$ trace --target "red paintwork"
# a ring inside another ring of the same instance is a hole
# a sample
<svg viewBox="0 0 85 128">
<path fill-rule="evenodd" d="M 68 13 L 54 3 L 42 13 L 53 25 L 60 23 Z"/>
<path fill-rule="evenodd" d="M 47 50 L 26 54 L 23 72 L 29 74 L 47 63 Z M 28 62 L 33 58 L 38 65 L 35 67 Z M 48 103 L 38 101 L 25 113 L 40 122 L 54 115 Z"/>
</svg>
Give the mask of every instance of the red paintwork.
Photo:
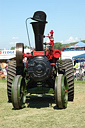
<svg viewBox="0 0 85 128">
<path fill-rule="evenodd" d="M 61 55 L 61 51 L 59 50 L 54 50 L 53 48 L 54 42 L 53 33 L 54 33 L 52 29 L 50 32 L 50 36 L 45 36 L 47 37 L 51 40 L 50 41 L 49 43 L 45 43 L 45 45 L 49 45 L 52 47 L 46 47 L 46 50 L 44 51 L 34 51 L 31 53 L 27 54 L 23 53 L 23 59 L 25 57 L 30 58 L 28 59 L 35 57 L 33 56 L 46 55 L 48 59 L 48 60 L 52 60 L 52 61 L 51 65 L 55 65 L 56 61 L 55 60 L 59 58 Z"/>
<path fill-rule="evenodd" d="M 0 54 L 2 54 L 2 51 L 0 51 Z"/>
<path fill-rule="evenodd" d="M 34 57 L 33 56 L 31 53 L 27 54 L 23 53 L 23 58 L 27 57 L 28 58 Z"/>
<path fill-rule="evenodd" d="M 33 54 L 33 56 L 41 55 L 45 55 L 45 52 L 43 51 L 34 51 Z"/>
<path fill-rule="evenodd" d="M 48 50 L 46 53 L 46 55 L 48 59 L 49 60 L 53 59 L 53 57 L 57 59 L 61 56 L 61 51 L 60 50 L 56 50 L 52 49 L 53 50 Z"/>
<path fill-rule="evenodd" d="M 48 60 L 50 60 L 54 58 L 58 59 L 61 55 L 61 51 L 59 50 L 54 50 L 53 48 L 54 42 L 53 33 L 54 33 L 52 29 L 50 32 L 50 36 L 46 36 L 50 39 L 50 42 L 46 44 L 50 44 L 48 45 L 52 46 L 52 49 L 51 49 L 47 47 L 46 50 L 46 55 L 48 58 Z"/>
<path fill-rule="evenodd" d="M 52 48 L 54 44 L 54 40 L 53 33 L 54 33 L 52 29 L 50 32 L 50 37 L 49 35 L 45 37 L 47 37 L 51 40 L 50 41 L 49 43 L 45 43 L 52 46 Z"/>
<path fill-rule="evenodd" d="M 53 66 L 55 66 L 55 63 L 49 63 Z"/>
<path fill-rule="evenodd" d="M 49 60 L 50 60 L 54 58 L 58 59 L 61 55 L 61 51 L 59 50 L 55 50 L 54 49 L 46 51 L 46 55 L 48 59 Z M 32 58 L 35 56 L 40 55 L 45 55 L 44 51 L 40 51 L 42 52 L 33 52 L 33 56 L 31 53 L 27 54 L 23 53 L 23 59 L 25 57 L 29 58 L 33 57 Z"/>
<path fill-rule="evenodd" d="M 35 51 L 32 53 L 27 54 L 23 53 L 23 59 L 24 57 L 31 58 L 32 57 L 33 59 L 34 56 L 45 55 L 45 52 L 43 51 Z"/>
</svg>

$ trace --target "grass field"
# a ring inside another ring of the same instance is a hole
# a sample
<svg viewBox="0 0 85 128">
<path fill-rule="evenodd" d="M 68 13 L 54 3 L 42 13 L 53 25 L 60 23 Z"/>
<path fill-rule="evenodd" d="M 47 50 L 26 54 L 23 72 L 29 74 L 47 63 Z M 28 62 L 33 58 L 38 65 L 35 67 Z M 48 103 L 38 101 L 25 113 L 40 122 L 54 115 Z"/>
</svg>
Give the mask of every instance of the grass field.
<svg viewBox="0 0 85 128">
<path fill-rule="evenodd" d="M 67 109 L 63 109 L 63 110 L 56 109 L 54 100 L 52 95 L 48 96 L 39 97 L 37 96 L 31 96 L 31 99 L 28 99 L 29 104 L 27 104 L 27 107 L 23 109 L 19 110 L 14 110 L 12 104 L 7 102 L 7 99 L 6 80 L 2 81 L 0 79 L 0 128 L 85 128 L 85 81 L 81 82 L 76 81 L 75 84 L 75 95 L 74 102 L 69 102 L 68 105 Z"/>
</svg>

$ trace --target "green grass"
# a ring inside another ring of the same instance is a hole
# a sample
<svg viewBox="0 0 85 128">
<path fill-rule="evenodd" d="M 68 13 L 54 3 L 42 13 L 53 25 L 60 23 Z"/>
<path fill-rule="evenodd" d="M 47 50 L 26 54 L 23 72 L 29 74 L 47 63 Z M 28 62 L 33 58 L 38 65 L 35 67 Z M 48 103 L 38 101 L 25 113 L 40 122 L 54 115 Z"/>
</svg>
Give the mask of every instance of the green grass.
<svg viewBox="0 0 85 128">
<path fill-rule="evenodd" d="M 84 82 L 79 81 L 75 81 L 75 95 L 74 102 L 68 102 L 68 106 L 67 109 L 60 110 L 55 108 L 55 104 L 53 95 L 51 96 L 43 96 L 45 97 L 37 96 L 31 96 L 31 99 L 29 99 L 29 96 L 27 101 L 30 102 L 26 104 L 27 107 L 23 109 L 19 110 L 14 110 L 12 104 L 7 102 L 7 91 L 6 82 L 5 80 L 3 81 L 0 80 L 0 128 L 84 128 L 85 126 L 85 80 Z"/>
<path fill-rule="evenodd" d="M 7 80 L 5 79 L 0 79 L 0 84 L 3 83 L 5 83 L 6 85 Z"/>
<path fill-rule="evenodd" d="M 74 83 L 77 84 L 81 83 L 79 84 L 85 84 L 85 81 L 76 80 L 78 81 L 76 81 L 75 79 Z"/>
</svg>

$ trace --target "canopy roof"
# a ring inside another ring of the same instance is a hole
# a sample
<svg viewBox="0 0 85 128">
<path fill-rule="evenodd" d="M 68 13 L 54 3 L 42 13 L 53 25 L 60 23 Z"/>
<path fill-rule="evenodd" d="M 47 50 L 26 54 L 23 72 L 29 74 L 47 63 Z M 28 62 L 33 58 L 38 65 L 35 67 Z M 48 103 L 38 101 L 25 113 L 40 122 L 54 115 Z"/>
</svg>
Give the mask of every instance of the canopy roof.
<svg viewBox="0 0 85 128">
<path fill-rule="evenodd" d="M 81 42 L 78 42 L 78 43 L 72 46 L 68 47 L 69 48 L 76 48 L 85 47 L 85 43 Z"/>
<path fill-rule="evenodd" d="M 76 55 L 78 56 L 73 56 L 72 59 L 76 59 L 76 60 L 81 62 L 84 61 L 85 61 L 85 52 L 84 54 Z"/>
</svg>

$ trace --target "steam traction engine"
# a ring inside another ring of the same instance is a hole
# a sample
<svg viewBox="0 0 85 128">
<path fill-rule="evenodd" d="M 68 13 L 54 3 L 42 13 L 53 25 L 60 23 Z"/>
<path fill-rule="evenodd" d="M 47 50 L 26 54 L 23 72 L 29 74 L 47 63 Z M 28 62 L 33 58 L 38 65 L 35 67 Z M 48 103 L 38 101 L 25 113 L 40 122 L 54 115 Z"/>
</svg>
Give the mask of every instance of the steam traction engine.
<svg viewBox="0 0 85 128">
<path fill-rule="evenodd" d="M 54 33 L 53 30 L 51 30 L 50 35 L 46 36 L 49 38 L 49 43 L 43 43 L 44 33 L 44 29 L 47 22 L 46 21 L 46 15 L 45 13 L 41 11 L 38 11 L 34 13 L 32 20 L 34 20 L 37 22 L 31 22 L 33 28 L 35 39 L 35 49 L 31 51 L 31 53 L 24 54 L 24 44 L 22 43 L 17 43 L 16 46 L 16 60 L 12 60 L 10 61 L 8 66 L 7 83 L 7 90 L 8 98 L 9 102 L 12 102 L 14 108 L 17 109 L 23 108 L 26 102 L 26 96 L 28 93 L 32 93 L 32 89 L 36 88 L 39 89 L 36 93 L 43 93 L 43 91 L 40 91 L 40 89 L 45 88 L 44 93 L 51 88 L 54 90 L 55 101 L 58 108 L 66 108 L 67 106 L 68 101 L 73 101 L 74 97 L 74 87 L 73 68 L 72 61 L 69 59 L 62 60 L 60 59 L 61 55 L 61 51 L 53 49 L 54 42 L 53 33 Z M 27 58 L 27 63 L 24 65 L 23 59 L 26 58 Z M 44 47 L 43 49 L 43 45 L 45 45 Z"/>
</svg>

